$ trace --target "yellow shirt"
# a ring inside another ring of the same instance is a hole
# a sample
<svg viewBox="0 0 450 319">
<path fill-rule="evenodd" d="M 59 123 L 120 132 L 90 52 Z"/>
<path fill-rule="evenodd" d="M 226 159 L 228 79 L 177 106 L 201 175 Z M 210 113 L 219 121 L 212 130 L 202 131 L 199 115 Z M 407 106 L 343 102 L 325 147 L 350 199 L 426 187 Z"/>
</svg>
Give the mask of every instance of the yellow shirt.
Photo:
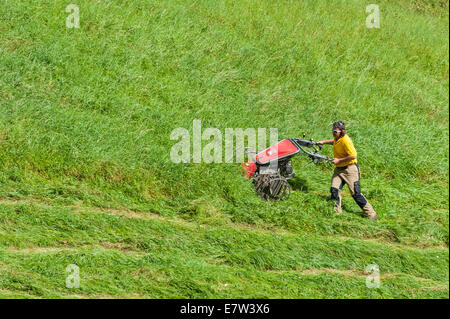
<svg viewBox="0 0 450 319">
<path fill-rule="evenodd" d="M 339 140 L 334 140 L 333 146 L 333 150 L 334 158 L 343 158 L 349 156 L 357 156 L 357 154 L 356 150 L 352 141 L 348 135 L 344 135 L 344 136 L 338 139 Z M 336 167 L 341 167 L 356 163 L 357 163 L 357 159 L 352 159 L 354 160 L 343 162 L 342 162 L 336 165 Z"/>
</svg>

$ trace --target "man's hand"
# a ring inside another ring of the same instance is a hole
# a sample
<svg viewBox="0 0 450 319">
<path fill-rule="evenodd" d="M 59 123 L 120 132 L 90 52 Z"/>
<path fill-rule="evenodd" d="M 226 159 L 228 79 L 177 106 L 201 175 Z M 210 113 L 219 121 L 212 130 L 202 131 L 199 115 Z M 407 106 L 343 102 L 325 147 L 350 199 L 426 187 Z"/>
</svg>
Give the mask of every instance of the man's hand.
<svg viewBox="0 0 450 319">
<path fill-rule="evenodd" d="M 336 165 L 340 163 L 341 161 L 341 159 L 335 158 L 333 158 L 331 162 L 332 164 Z"/>
</svg>

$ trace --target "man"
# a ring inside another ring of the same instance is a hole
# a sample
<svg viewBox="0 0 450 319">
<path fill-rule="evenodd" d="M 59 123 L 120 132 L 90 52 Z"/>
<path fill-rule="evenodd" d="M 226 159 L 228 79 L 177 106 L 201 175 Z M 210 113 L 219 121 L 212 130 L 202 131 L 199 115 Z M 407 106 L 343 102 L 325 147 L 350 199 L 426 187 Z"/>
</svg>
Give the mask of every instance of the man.
<svg viewBox="0 0 450 319">
<path fill-rule="evenodd" d="M 320 141 L 316 143 L 322 145 L 326 144 L 333 145 L 333 151 L 334 157 L 331 162 L 336 166 L 332 179 L 331 188 L 331 197 L 336 203 L 334 209 L 337 213 L 342 213 L 342 208 L 341 203 L 342 197 L 340 191 L 346 183 L 350 190 L 352 196 L 356 203 L 361 207 L 365 214 L 370 219 L 377 219 L 377 214 L 373 208 L 361 192 L 360 185 L 360 171 L 357 162 L 357 153 L 352 141 L 346 133 L 345 122 L 339 121 L 334 123 L 332 132 L 334 139 Z"/>
</svg>

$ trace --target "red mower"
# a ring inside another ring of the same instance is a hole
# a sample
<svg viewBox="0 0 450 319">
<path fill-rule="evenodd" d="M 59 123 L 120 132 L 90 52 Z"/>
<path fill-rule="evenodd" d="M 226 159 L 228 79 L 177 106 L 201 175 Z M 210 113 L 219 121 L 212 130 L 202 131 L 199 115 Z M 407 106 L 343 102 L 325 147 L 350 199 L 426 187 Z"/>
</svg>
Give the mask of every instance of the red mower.
<svg viewBox="0 0 450 319">
<path fill-rule="evenodd" d="M 242 164 L 245 169 L 245 179 L 252 179 L 257 193 L 263 199 L 276 199 L 280 200 L 288 197 L 290 192 L 290 186 L 287 180 L 295 176 L 291 162 L 291 158 L 300 152 L 309 156 L 315 164 L 320 161 L 331 162 L 332 159 L 319 153 L 322 147 L 312 140 L 296 138 L 287 138 L 256 154 L 252 160 Z M 313 148 L 309 152 L 304 148 Z"/>
</svg>

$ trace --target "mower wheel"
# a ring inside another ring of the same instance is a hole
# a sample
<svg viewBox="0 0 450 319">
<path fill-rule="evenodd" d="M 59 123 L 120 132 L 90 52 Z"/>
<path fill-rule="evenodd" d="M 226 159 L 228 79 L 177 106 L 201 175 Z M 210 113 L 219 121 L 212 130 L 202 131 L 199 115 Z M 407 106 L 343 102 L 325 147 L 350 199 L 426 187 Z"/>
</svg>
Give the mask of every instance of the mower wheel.
<svg viewBox="0 0 450 319">
<path fill-rule="evenodd" d="M 290 186 L 287 181 L 287 179 L 279 174 L 260 174 L 253 179 L 254 186 L 257 193 L 262 199 L 267 200 L 267 199 L 282 200 L 288 198 L 290 193 Z"/>
</svg>

